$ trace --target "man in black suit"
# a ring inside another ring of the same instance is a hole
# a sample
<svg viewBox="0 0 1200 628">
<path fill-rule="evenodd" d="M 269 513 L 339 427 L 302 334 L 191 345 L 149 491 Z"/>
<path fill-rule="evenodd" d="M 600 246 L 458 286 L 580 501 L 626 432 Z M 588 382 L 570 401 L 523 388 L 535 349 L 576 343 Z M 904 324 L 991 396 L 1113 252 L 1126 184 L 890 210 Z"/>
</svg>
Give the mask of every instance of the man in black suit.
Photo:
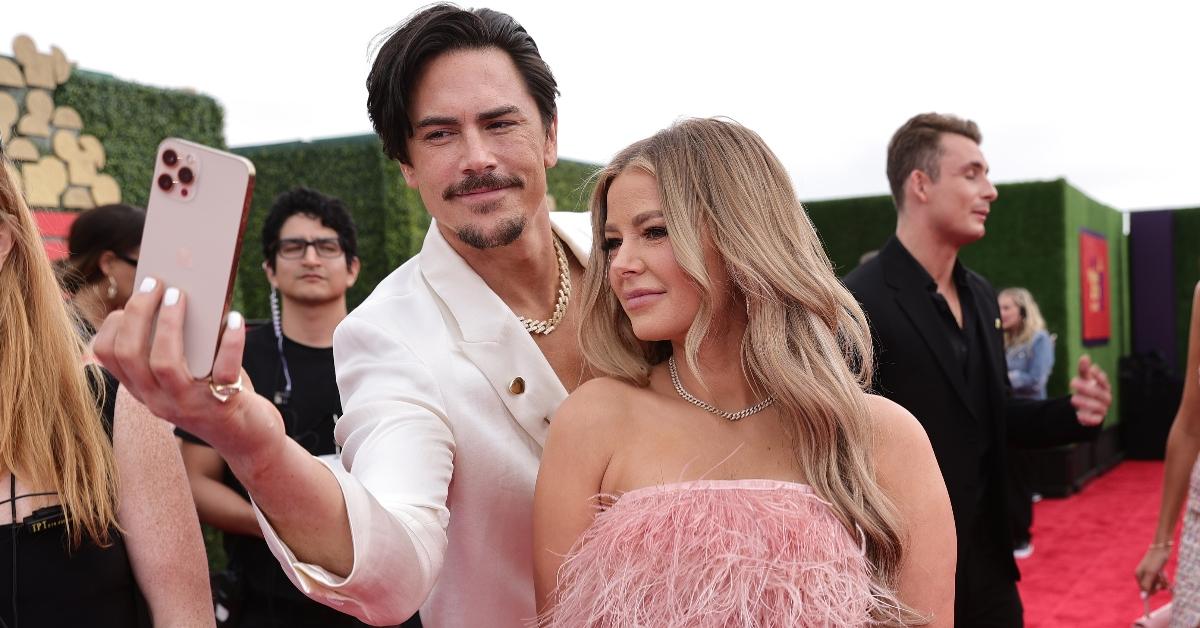
<svg viewBox="0 0 1200 628">
<path fill-rule="evenodd" d="M 979 147 L 981 136 L 974 122 L 939 114 L 921 114 L 909 120 L 894 135 L 888 147 L 887 171 L 898 215 L 896 232 L 874 258 L 862 264 L 845 279 L 869 317 L 877 348 L 875 385 L 878 392 L 905 407 L 926 427 L 952 500 L 958 539 L 955 617 L 957 626 L 1022 626 L 1023 612 L 1016 584 L 1019 575 L 1013 558 L 1005 489 L 1008 442 L 1029 446 L 1050 446 L 1094 437 L 1112 399 L 1107 378 L 1086 356 L 1080 360 L 1072 396 L 1037 402 L 1010 398 L 996 294 L 989 282 L 957 261 L 958 250 L 984 236 L 986 218 L 998 192 L 988 179 L 988 166 Z"/>
</svg>

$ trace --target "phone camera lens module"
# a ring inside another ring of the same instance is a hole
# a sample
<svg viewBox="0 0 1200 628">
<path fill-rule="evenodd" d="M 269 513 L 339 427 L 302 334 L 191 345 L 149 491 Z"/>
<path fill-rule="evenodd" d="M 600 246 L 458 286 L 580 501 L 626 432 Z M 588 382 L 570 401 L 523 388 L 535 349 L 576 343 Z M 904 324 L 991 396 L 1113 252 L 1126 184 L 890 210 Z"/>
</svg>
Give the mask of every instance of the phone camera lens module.
<svg viewBox="0 0 1200 628">
<path fill-rule="evenodd" d="M 158 178 L 157 183 L 160 188 L 164 191 L 169 191 L 173 186 L 174 182 L 172 178 L 169 174 L 164 173 Z"/>
<path fill-rule="evenodd" d="M 162 159 L 164 164 L 168 166 L 175 166 L 178 162 L 178 157 L 177 153 L 173 150 L 167 149 L 162 155 Z"/>
<path fill-rule="evenodd" d="M 188 167 L 184 167 L 179 170 L 178 175 L 178 179 L 181 183 L 186 184 L 190 184 L 194 179 L 194 174 L 192 170 Z"/>
</svg>

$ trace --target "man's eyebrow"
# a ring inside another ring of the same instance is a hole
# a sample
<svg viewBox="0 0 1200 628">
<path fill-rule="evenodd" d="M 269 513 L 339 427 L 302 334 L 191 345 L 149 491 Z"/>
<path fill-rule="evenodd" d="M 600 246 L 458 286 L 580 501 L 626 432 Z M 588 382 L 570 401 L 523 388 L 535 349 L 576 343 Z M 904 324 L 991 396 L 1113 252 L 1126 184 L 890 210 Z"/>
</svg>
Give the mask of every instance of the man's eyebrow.
<svg viewBox="0 0 1200 628">
<path fill-rule="evenodd" d="M 991 170 L 983 162 L 976 160 L 970 162 L 964 166 L 964 170 L 975 169 L 979 170 L 987 174 Z"/>
<path fill-rule="evenodd" d="M 515 105 L 510 104 L 494 108 L 480 113 L 476 116 L 478 121 L 486 121 L 520 112 L 520 109 Z"/>
<path fill-rule="evenodd" d="M 637 214 L 633 219 L 633 225 L 636 227 L 640 226 L 644 223 L 654 218 L 663 216 L 662 212 L 658 210 L 652 210 Z"/>
<path fill-rule="evenodd" d="M 462 124 L 458 118 L 451 116 L 434 116 L 428 116 L 419 120 L 414 126 L 414 128 L 423 128 L 437 126 L 456 126 Z M 477 121 L 487 121 L 520 112 L 519 106 L 509 104 L 501 106 L 479 113 L 476 117 Z"/>
<path fill-rule="evenodd" d="M 418 121 L 414 128 L 422 128 L 436 126 L 449 126 L 458 125 L 460 121 L 456 118 L 451 116 L 428 116 Z"/>
</svg>

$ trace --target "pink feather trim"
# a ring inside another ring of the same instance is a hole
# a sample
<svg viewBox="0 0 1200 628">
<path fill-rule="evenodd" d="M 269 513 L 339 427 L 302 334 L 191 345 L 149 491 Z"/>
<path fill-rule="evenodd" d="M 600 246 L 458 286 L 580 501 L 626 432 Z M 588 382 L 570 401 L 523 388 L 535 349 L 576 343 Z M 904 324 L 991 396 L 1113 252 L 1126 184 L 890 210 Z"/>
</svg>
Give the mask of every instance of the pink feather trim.
<svg viewBox="0 0 1200 628">
<path fill-rule="evenodd" d="M 806 485 L 768 480 L 698 481 L 641 488 L 626 493 L 599 515 L 568 554 L 558 574 L 557 606 L 539 620 L 539 625 L 557 627 L 641 627 L 652 628 L 689 627 L 861 626 L 871 624 L 871 616 L 897 616 L 895 599 L 874 590 L 863 550 L 818 496 Z"/>
</svg>

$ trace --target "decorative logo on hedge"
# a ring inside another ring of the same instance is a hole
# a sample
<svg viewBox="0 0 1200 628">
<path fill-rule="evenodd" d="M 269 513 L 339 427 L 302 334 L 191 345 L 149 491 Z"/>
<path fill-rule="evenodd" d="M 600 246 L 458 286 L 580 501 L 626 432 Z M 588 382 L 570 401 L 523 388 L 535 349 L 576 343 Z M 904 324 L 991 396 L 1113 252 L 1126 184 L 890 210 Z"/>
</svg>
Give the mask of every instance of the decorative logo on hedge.
<svg viewBox="0 0 1200 628">
<path fill-rule="evenodd" d="M 24 34 L 13 40 L 13 58 L 0 56 L 0 140 L 9 159 L 17 165 L 13 176 L 21 184 L 30 205 L 35 208 L 80 210 L 121 201 L 120 189 L 114 177 L 98 172 L 105 167 L 105 151 L 98 138 L 82 133 L 84 125 L 80 115 L 72 107 L 54 105 L 53 91 L 70 77 L 72 66 L 62 51 L 54 46 L 49 54 L 38 52 L 33 40 Z"/>
</svg>

